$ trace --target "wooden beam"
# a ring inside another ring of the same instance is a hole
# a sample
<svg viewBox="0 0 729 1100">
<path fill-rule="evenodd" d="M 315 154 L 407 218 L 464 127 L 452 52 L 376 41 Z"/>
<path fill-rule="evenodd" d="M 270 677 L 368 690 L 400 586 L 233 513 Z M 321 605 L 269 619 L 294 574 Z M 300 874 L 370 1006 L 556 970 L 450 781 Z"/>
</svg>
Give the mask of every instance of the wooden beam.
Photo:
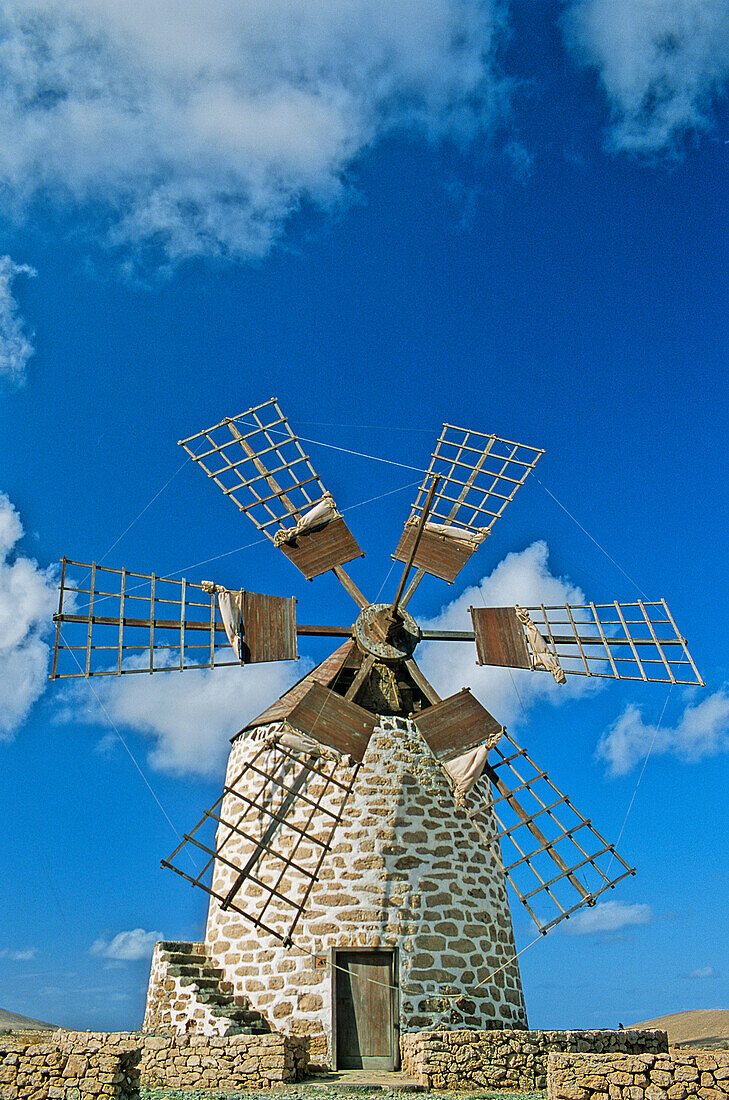
<svg viewBox="0 0 729 1100">
<path fill-rule="evenodd" d="M 357 693 L 370 673 L 375 662 L 375 657 L 371 654 L 367 654 L 358 670 L 352 683 L 345 694 L 344 698 L 350 701 L 354 701 Z"/>
<path fill-rule="evenodd" d="M 413 658 L 407 658 L 404 663 L 410 674 L 417 685 L 431 704 L 437 703 L 441 701 L 440 697 L 432 686 L 427 680 Z"/>
</svg>

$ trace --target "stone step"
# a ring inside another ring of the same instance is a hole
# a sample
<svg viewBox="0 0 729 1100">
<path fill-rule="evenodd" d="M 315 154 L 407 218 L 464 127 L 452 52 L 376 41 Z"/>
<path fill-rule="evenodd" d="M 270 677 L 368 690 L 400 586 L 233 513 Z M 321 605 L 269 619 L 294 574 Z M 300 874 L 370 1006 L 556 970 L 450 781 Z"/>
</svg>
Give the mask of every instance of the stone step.
<svg viewBox="0 0 729 1100">
<path fill-rule="evenodd" d="M 207 954 L 205 949 L 202 945 L 196 944 L 187 944 L 176 941 L 161 941 L 160 950 L 165 956 L 175 955 L 179 955 L 187 957 L 200 957 L 207 958 Z"/>
<path fill-rule="evenodd" d="M 223 971 L 210 965 L 199 965 L 176 963 L 169 963 L 168 970 L 171 975 L 181 977 L 202 978 L 211 978 L 217 981 L 223 980 Z"/>
<path fill-rule="evenodd" d="M 221 990 L 221 983 L 216 977 L 180 975 L 180 985 L 184 987 L 189 987 L 193 986 L 201 991 L 210 991 L 221 992 L 227 995 L 227 990 Z"/>
</svg>

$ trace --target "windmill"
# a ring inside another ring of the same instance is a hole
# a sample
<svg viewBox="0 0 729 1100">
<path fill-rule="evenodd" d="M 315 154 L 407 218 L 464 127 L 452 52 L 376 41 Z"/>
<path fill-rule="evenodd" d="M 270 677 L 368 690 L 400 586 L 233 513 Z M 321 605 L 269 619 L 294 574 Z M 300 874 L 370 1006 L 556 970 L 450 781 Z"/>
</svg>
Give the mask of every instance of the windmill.
<svg viewBox="0 0 729 1100">
<path fill-rule="evenodd" d="M 191 459 L 309 581 L 331 570 L 357 606 L 355 622 L 338 627 L 300 623 L 294 598 L 237 590 L 63 559 L 51 678 L 137 675 L 296 659 L 299 637 L 337 638 L 339 648 L 242 730 L 246 750 L 229 768 L 222 793 L 163 865 L 207 892 L 217 912 L 238 915 L 268 942 L 291 946 L 317 882 L 326 876 L 334 840 L 339 834 L 373 737 L 386 715 L 395 740 L 412 723 L 469 829 L 477 831 L 493 874 L 509 883 L 541 932 L 545 933 L 635 871 L 467 688 L 441 700 L 413 656 L 421 641 L 473 644 L 475 662 L 551 675 L 561 685 L 571 675 L 697 685 L 703 682 L 664 600 L 552 606 L 471 607 L 472 630 L 421 630 L 407 607 L 426 574 L 451 584 L 483 542 L 542 456 L 540 449 L 445 423 L 392 557 L 404 567 L 392 601 L 371 603 L 343 567 L 363 553 L 274 398 L 180 442 Z M 202 857 L 203 869 L 186 864 L 183 849 Z"/>
</svg>

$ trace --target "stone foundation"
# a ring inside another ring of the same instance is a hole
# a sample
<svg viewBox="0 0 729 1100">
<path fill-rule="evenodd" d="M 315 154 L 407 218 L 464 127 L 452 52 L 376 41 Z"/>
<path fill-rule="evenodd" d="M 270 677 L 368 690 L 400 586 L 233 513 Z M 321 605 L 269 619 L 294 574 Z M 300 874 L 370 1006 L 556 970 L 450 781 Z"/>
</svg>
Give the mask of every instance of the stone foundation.
<svg viewBox="0 0 729 1100">
<path fill-rule="evenodd" d="M 407 1034 L 401 1038 L 402 1069 L 426 1087 L 441 1090 L 491 1088 L 512 1090 L 546 1088 L 549 1058 L 552 1052 L 615 1052 L 652 1057 L 660 1052 L 669 1051 L 666 1032 L 652 1030 L 596 1031 L 480 1031 L 461 1030 L 457 1031 L 431 1031 Z M 586 1094 L 565 1097 L 565 1100 L 589 1100 Z M 647 1100 L 658 1100 L 650 1095 Z M 629 1100 L 642 1100 L 632 1096 Z"/>
<path fill-rule="evenodd" d="M 705 1100 L 725 1100 L 729 1095 L 729 1053 L 683 1051 L 674 1048 L 668 1053 L 627 1056 L 619 1054 L 550 1054 L 548 1100 L 684 1100 L 695 1097 Z"/>
</svg>

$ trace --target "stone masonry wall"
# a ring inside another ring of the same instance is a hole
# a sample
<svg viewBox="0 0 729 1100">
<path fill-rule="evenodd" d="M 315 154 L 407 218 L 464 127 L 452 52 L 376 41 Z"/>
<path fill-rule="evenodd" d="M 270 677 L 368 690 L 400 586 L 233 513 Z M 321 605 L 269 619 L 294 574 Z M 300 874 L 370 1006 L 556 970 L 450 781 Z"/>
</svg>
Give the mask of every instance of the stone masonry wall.
<svg viewBox="0 0 729 1100">
<path fill-rule="evenodd" d="M 354 947 L 397 947 L 400 1030 L 464 1025 L 479 1028 L 525 1027 L 526 1016 L 502 870 L 463 809 L 455 803 L 449 779 L 411 720 L 380 717 L 329 852 L 294 935 L 294 947 L 286 949 L 274 938 L 254 929 L 234 911 L 223 911 L 212 897 L 206 932 L 206 950 L 227 978 L 274 1027 L 287 1033 L 321 1037 L 311 1043 L 312 1060 L 331 1060 L 333 974 L 332 951 Z M 231 784 L 260 745 L 244 734 L 233 744 L 226 782 Z M 236 866 L 243 866 L 253 846 L 235 836 L 224 849 Z M 234 871 L 218 860 L 212 889 L 224 897 L 233 880 Z M 240 892 L 240 901 L 255 907 L 263 891 L 250 880 Z M 244 806 L 229 795 L 221 817 L 236 820 Z M 266 911 L 266 921 L 285 920 L 274 898 Z M 315 845 L 301 843 L 295 859 L 313 858 Z M 314 955 L 325 962 L 324 968 L 314 968 Z M 474 989 L 495 970 L 493 979 Z"/>
<path fill-rule="evenodd" d="M 303 1040 L 281 1035 L 234 1035 L 225 1037 L 196 1035 L 182 1036 L 144 1036 L 140 1070 L 140 1085 L 150 1087 L 232 1090 L 238 1088 L 265 1088 L 299 1080 L 304 1076 L 307 1063 L 306 1046 Z"/>
<path fill-rule="evenodd" d="M 140 1087 L 166 1087 L 178 1089 L 213 1089 L 266 1088 L 301 1079 L 306 1072 L 307 1058 L 305 1041 L 281 1035 L 240 1035 L 224 1037 L 146 1035 L 138 1033 L 100 1033 L 59 1031 L 41 1041 L 20 1035 L 0 1036 L 0 1100 L 89 1100 L 92 1096 L 117 1100 L 137 1100 Z"/>
<path fill-rule="evenodd" d="M 612 1054 L 551 1054 L 549 1060 L 548 1100 L 684 1100 L 695 1097 L 705 1100 L 725 1100 L 729 1095 L 729 1053 L 673 1050 L 669 1053 L 630 1055 Z"/>
<path fill-rule="evenodd" d="M 461 1030 L 420 1032 L 401 1037 L 402 1068 L 422 1085 L 439 1090 L 490 1088 L 513 1090 L 520 1089 L 542 1089 L 547 1087 L 548 1062 L 552 1052 L 622 1052 L 633 1056 L 650 1052 L 650 1058 L 669 1049 L 666 1032 L 649 1030 L 599 1031 L 481 1031 Z M 586 1095 L 565 1097 L 564 1100 L 589 1100 Z"/>
<path fill-rule="evenodd" d="M 117 1100 L 131 1100 L 138 1096 L 140 1051 L 138 1042 L 130 1041 L 130 1036 L 85 1033 L 80 1036 L 70 1033 L 57 1032 L 39 1042 L 38 1038 L 17 1034 L 0 1037 L 0 1100 L 82 1100 L 92 1096 Z"/>
</svg>

